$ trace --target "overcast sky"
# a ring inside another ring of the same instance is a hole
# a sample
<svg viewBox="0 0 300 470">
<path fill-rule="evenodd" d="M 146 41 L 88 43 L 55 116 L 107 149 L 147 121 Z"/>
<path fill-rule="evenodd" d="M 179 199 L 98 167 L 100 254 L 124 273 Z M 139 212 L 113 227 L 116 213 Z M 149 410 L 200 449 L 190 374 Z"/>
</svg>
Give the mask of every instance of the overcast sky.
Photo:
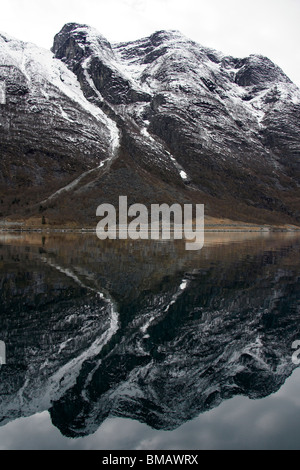
<svg viewBox="0 0 300 470">
<path fill-rule="evenodd" d="M 0 0 L 0 30 L 20 39 L 33 42 L 39 46 L 51 48 L 54 35 L 68 22 L 75 22 L 88 24 L 96 28 L 110 41 L 123 41 L 141 38 L 161 29 L 177 29 L 187 36 L 205 46 L 211 47 L 230 55 L 241 57 L 256 52 L 267 56 L 283 69 L 286 74 L 300 87 L 300 56 L 299 52 L 300 36 L 300 0 L 98 0 Z"/>
</svg>

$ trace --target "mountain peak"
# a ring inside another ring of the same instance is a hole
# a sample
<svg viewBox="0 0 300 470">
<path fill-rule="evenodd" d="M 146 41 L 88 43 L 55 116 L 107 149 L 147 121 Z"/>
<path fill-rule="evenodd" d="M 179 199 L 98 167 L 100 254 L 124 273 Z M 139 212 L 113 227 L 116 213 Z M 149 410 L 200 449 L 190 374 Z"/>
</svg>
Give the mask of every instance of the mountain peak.
<svg viewBox="0 0 300 470">
<path fill-rule="evenodd" d="M 88 50 L 94 50 L 99 52 L 100 49 L 111 53 L 111 46 L 108 40 L 102 35 L 98 31 L 98 30 L 90 26 L 84 24 L 74 23 L 66 23 L 63 27 L 59 33 L 55 36 L 53 45 L 52 50 L 55 54 L 60 55 L 59 49 L 63 49 L 65 51 L 74 48 L 75 44 L 84 52 Z"/>
<path fill-rule="evenodd" d="M 174 30 L 170 29 L 172 30 L 159 30 L 150 35 L 150 39 L 155 40 L 155 39 L 159 39 L 163 40 L 166 39 L 181 38 L 185 36 L 178 30 Z"/>
<path fill-rule="evenodd" d="M 274 223 L 293 223 L 300 220 L 299 191 L 299 141 L 300 91 L 270 59 L 257 54 L 244 58 L 235 58 L 204 47 L 175 30 L 161 30 L 139 40 L 112 44 L 95 29 L 86 24 L 66 23 L 54 39 L 53 53 L 31 46 L 22 47 L 0 36 L 0 79 L 2 90 L 0 111 L 2 138 L 0 170 L 3 176 L 1 198 L 4 202 L 1 208 L 3 217 L 15 213 L 16 188 L 20 188 L 20 214 L 36 214 L 36 207 L 41 207 L 44 216 L 58 223 L 64 217 L 62 207 L 68 207 L 68 195 L 73 194 L 77 220 L 90 225 L 95 223 L 95 208 L 105 199 L 108 203 L 118 201 L 120 190 L 134 201 L 149 204 L 167 202 L 200 202 L 208 206 L 208 215 L 242 221 Z M 38 192 L 24 190 L 33 183 L 41 188 Z"/>
<path fill-rule="evenodd" d="M 272 62 L 269 58 L 259 54 L 251 54 L 250 56 L 245 58 L 240 61 L 240 65 L 242 66 L 237 74 L 236 81 L 239 85 L 244 86 L 260 85 L 262 84 L 278 82 L 292 83 L 291 81 L 277 65 Z"/>
<path fill-rule="evenodd" d="M 100 37 L 104 37 L 96 29 L 86 24 L 84 24 L 73 22 L 69 22 L 71 23 L 66 23 L 62 28 L 58 34 L 68 34 L 73 35 L 71 34 L 81 33 L 89 35 L 92 34 L 99 36 Z"/>
</svg>

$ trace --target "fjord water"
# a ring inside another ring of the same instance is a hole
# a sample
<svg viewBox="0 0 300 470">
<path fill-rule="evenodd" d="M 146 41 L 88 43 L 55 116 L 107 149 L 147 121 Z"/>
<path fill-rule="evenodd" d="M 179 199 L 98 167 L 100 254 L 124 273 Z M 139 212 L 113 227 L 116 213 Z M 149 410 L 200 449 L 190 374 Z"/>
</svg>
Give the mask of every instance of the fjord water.
<svg viewBox="0 0 300 470">
<path fill-rule="evenodd" d="M 1 233 L 0 245 L 0 339 L 6 345 L 6 364 L 0 367 L 0 449 L 195 449 L 300 448 L 300 371 L 292 360 L 294 341 L 300 340 L 299 298 L 300 236 L 295 233 L 215 233 L 206 233 L 205 247 L 198 252 L 187 252 L 183 242 L 139 241 L 99 241 L 95 234 L 37 234 Z"/>
</svg>

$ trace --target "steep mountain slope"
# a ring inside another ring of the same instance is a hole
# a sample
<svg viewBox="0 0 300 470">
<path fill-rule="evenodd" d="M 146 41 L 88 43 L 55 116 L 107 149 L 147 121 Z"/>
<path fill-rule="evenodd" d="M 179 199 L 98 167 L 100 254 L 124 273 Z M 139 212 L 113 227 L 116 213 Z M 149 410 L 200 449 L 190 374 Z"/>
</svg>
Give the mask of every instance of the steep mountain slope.
<svg viewBox="0 0 300 470">
<path fill-rule="evenodd" d="M 0 186 L 3 207 L 13 202 L 16 206 L 33 201 L 37 202 L 45 189 L 60 188 L 66 181 L 99 164 L 105 157 L 112 144 L 112 135 L 115 126 L 104 113 L 86 100 L 74 75 L 48 51 L 40 49 L 33 45 L 21 42 L 0 34 L 0 82 L 4 91 L 3 101 L 1 105 L 0 136 L 1 159 Z M 17 198 L 22 194 L 22 201 Z"/>
<path fill-rule="evenodd" d="M 296 223 L 300 221 L 299 174 L 300 139 L 300 91 L 280 69 L 268 59 L 258 55 L 237 59 L 204 47 L 186 38 L 178 31 L 161 31 L 141 40 L 125 43 L 111 44 L 90 26 L 69 23 L 54 38 L 53 55 L 17 41 L 3 39 L 5 55 L 1 50 L 1 63 L 15 67 L 18 75 L 6 84 L 7 103 L 1 105 L 2 119 L 1 145 L 7 154 L 7 166 L 3 170 L 3 193 L 10 187 L 24 189 L 24 182 L 8 169 L 18 157 L 22 160 L 23 173 L 29 174 L 38 194 L 28 202 L 27 212 L 20 208 L 19 214 L 30 216 L 43 213 L 50 223 L 76 220 L 82 224 L 94 226 L 96 207 L 103 202 L 117 203 L 119 195 L 128 195 L 129 203 L 182 202 L 206 203 L 207 214 L 235 219 L 273 223 Z M 36 115 L 30 101 L 33 95 L 45 112 L 36 125 Z M 16 95 L 13 90 L 22 83 L 23 77 L 30 91 Z M 37 170 L 33 178 L 30 164 L 47 169 L 42 178 Z M 15 206 L 4 205 L 3 215 L 17 214 Z M 46 83 L 53 92 L 42 93 Z M 62 86 L 61 75 L 66 75 Z"/>
</svg>

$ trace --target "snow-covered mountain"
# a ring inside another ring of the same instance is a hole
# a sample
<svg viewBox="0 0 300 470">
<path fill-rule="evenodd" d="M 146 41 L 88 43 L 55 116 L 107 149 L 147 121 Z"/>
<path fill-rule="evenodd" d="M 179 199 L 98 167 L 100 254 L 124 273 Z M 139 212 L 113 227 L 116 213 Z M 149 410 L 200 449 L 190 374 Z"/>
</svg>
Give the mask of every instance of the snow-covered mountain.
<svg viewBox="0 0 300 470">
<path fill-rule="evenodd" d="M 2 216 L 37 217 L 42 213 L 50 223 L 75 221 L 94 227 L 96 207 L 103 202 L 117 203 L 119 195 L 128 195 L 129 203 L 182 202 L 205 203 L 208 215 L 271 223 L 297 223 L 300 219 L 299 185 L 300 127 L 300 91 L 278 66 L 265 57 L 257 55 L 237 59 L 197 44 L 176 31 L 161 31 L 137 41 L 113 44 L 89 26 L 69 23 L 54 38 L 52 53 L 10 38 L 3 33 L 0 37 L 0 110 L 1 186 Z"/>
</svg>

